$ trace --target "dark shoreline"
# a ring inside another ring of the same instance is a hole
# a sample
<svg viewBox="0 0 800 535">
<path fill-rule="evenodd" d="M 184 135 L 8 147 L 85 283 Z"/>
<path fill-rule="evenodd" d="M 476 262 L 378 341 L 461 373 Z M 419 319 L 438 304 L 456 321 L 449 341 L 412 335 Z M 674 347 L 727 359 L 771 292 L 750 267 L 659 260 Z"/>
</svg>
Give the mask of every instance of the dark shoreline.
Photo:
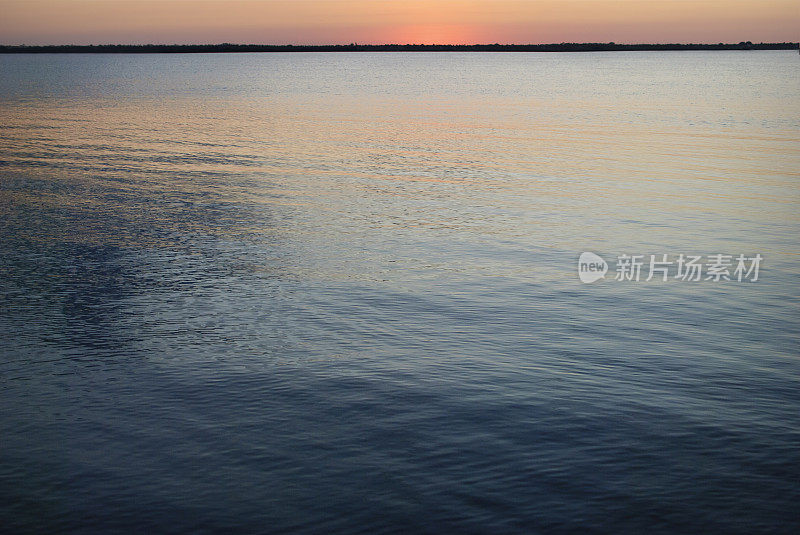
<svg viewBox="0 0 800 535">
<path fill-rule="evenodd" d="M 798 49 L 798 42 L 768 43 L 741 42 L 736 44 L 731 43 L 705 44 L 637 44 L 591 43 L 532 44 L 524 45 L 513 44 L 443 45 L 394 44 L 386 45 L 252 45 L 231 44 L 181 45 L 39 45 L 0 45 L 0 53 L 231 53 L 254 52 L 589 52 L 612 51 L 673 51 L 696 50 L 791 50 Z"/>
</svg>

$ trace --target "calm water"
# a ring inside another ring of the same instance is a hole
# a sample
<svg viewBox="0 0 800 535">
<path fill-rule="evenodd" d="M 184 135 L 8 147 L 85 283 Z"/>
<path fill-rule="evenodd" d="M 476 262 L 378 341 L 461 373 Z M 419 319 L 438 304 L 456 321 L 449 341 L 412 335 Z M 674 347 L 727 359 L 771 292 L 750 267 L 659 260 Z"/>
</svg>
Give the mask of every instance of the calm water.
<svg viewBox="0 0 800 535">
<path fill-rule="evenodd" d="M 0 532 L 183 533 L 797 533 L 800 523 L 800 60 L 795 51 L 554 54 L 321 54 L 0 56 Z M 591 286 L 578 281 L 577 259 L 582 251 L 596 251 L 612 263 L 620 254 L 762 254 L 759 282 L 615 281 L 613 271 Z"/>
</svg>

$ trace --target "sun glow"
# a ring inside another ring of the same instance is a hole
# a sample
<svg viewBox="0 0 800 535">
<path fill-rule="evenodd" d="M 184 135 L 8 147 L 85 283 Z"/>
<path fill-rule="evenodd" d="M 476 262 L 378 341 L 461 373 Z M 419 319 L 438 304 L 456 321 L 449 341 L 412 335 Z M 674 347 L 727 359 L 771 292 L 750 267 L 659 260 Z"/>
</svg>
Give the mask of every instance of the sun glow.
<svg viewBox="0 0 800 535">
<path fill-rule="evenodd" d="M 387 33 L 388 41 L 403 44 L 466 44 L 474 42 L 479 33 L 472 28 L 464 26 L 435 24 L 423 24 L 419 25 L 412 25 L 399 27 Z"/>
</svg>

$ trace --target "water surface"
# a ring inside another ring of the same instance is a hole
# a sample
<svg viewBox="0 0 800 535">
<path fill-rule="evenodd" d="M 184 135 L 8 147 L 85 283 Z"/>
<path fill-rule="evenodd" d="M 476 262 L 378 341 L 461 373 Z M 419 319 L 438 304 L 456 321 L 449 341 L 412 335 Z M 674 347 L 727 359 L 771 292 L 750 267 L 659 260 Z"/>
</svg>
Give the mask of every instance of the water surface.
<svg viewBox="0 0 800 535">
<path fill-rule="evenodd" d="M 729 52 L 104 55 L 0 55 L 0 396 L 0 521 L 11 532 L 512 533 L 795 533 L 800 526 L 800 359 L 800 243 L 800 60 L 790 51 Z M 765 259 L 758 282 L 617 282 L 612 276 L 589 286 L 578 281 L 576 259 L 585 250 L 612 260 L 619 254 L 761 254 Z"/>
</svg>

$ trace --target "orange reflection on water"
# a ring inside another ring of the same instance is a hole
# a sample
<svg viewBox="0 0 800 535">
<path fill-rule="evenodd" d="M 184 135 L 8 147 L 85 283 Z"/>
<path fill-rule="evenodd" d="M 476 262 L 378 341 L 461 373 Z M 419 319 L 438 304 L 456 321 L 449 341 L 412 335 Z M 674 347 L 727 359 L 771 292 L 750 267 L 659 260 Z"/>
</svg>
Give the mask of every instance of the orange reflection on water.
<svg viewBox="0 0 800 535">
<path fill-rule="evenodd" d="M 674 242 L 677 227 L 715 218 L 792 224 L 798 221 L 796 128 L 785 121 L 787 104 L 773 97 L 788 92 L 789 78 L 775 72 L 772 93 L 739 78 L 741 55 L 717 55 L 732 64 L 716 74 L 719 83 L 736 89 L 699 100 L 696 85 L 706 75 L 690 70 L 702 56 L 686 55 L 686 67 L 668 73 L 657 64 L 658 55 L 603 57 L 603 70 L 588 56 L 524 55 L 387 55 L 341 56 L 314 55 L 165 58 L 185 89 L 171 88 L 172 77 L 159 80 L 170 91 L 160 96 L 146 85 L 120 85 L 99 96 L 81 94 L 5 102 L 1 107 L 4 177 L 23 176 L 37 187 L 4 188 L 6 206 L 46 207 L 56 222 L 47 230 L 63 238 L 112 240 L 124 243 L 166 243 L 183 232 L 238 239 L 249 236 L 318 236 L 377 228 L 463 229 L 502 240 L 523 238 L 567 249 L 584 240 L 612 240 L 645 227 L 652 241 Z M 128 58 L 127 71 L 151 69 L 151 58 Z M 587 227 L 581 223 L 589 216 L 602 217 L 607 224 Z M 195 69 L 195 62 L 212 67 L 222 74 L 209 75 Z M 642 69 L 648 77 L 632 78 L 629 70 Z"/>
</svg>

